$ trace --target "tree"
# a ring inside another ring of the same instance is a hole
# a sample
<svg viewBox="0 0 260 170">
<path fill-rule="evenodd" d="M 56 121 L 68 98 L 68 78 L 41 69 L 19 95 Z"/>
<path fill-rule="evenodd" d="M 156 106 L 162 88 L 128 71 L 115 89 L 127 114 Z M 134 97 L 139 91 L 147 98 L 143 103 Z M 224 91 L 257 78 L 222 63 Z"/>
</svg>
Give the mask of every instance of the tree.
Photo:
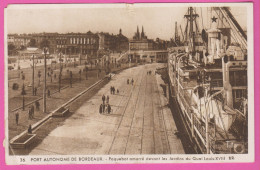
<svg viewBox="0 0 260 170">
<path fill-rule="evenodd" d="M 21 45 L 20 48 L 20 50 L 25 50 L 27 48 L 23 45 Z"/>
<path fill-rule="evenodd" d="M 42 49 L 46 47 L 49 48 L 50 44 L 50 43 L 47 39 L 43 39 L 40 43 L 40 48 Z"/>
<path fill-rule="evenodd" d="M 8 55 L 12 55 L 14 52 L 16 48 L 14 44 L 9 44 L 8 47 Z"/>
<path fill-rule="evenodd" d="M 36 40 L 34 39 L 30 39 L 30 42 L 28 44 L 29 47 L 36 47 Z"/>
</svg>

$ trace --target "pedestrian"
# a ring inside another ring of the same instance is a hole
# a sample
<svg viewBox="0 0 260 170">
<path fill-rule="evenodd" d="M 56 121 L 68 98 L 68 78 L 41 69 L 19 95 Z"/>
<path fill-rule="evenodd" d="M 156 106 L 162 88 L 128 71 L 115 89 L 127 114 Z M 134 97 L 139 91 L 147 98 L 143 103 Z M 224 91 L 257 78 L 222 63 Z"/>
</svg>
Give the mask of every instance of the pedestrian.
<svg viewBox="0 0 260 170">
<path fill-rule="evenodd" d="M 36 110 L 39 111 L 40 104 L 39 101 L 35 101 Z"/>
<path fill-rule="evenodd" d="M 134 81 L 132 78 L 131 83 L 133 86 Z"/>
<path fill-rule="evenodd" d="M 129 84 L 129 79 L 127 79 L 127 84 Z"/>
<path fill-rule="evenodd" d="M 105 104 L 102 104 L 102 112 L 105 113 L 105 108 L 106 108 Z"/>
<path fill-rule="evenodd" d="M 112 86 L 112 90 L 111 88 L 112 91 L 112 95 L 114 92 L 114 86 Z"/>
<path fill-rule="evenodd" d="M 105 95 L 103 93 L 102 99 L 104 105 L 105 103 Z"/>
<path fill-rule="evenodd" d="M 31 109 L 32 118 L 34 118 L 34 104 L 33 106 L 32 104 Z"/>
<path fill-rule="evenodd" d="M 48 97 L 50 97 L 50 90 L 48 88 L 47 94 L 48 92 Z"/>
<path fill-rule="evenodd" d="M 99 113 L 102 114 L 103 110 L 103 104 L 100 104 Z"/>
<path fill-rule="evenodd" d="M 119 89 L 117 89 L 117 94 L 119 94 Z"/>
<path fill-rule="evenodd" d="M 18 125 L 19 119 L 19 111 L 17 110 L 15 114 L 16 121 L 16 125 Z"/>
<path fill-rule="evenodd" d="M 35 95 L 37 95 L 37 88 L 36 86 L 34 91 Z"/>
<path fill-rule="evenodd" d="M 32 130 L 31 123 L 28 128 L 28 134 L 32 134 Z"/>
<path fill-rule="evenodd" d="M 108 103 L 107 107 L 107 111 L 109 115 L 111 112 L 111 107 Z"/>
<path fill-rule="evenodd" d="M 109 103 L 109 96 L 107 96 L 107 103 Z"/>
<path fill-rule="evenodd" d="M 32 119 L 31 112 L 31 107 L 29 107 L 28 112 L 28 119 Z"/>
<path fill-rule="evenodd" d="M 111 85 L 110 90 L 110 94 L 112 94 L 113 88 Z"/>
</svg>

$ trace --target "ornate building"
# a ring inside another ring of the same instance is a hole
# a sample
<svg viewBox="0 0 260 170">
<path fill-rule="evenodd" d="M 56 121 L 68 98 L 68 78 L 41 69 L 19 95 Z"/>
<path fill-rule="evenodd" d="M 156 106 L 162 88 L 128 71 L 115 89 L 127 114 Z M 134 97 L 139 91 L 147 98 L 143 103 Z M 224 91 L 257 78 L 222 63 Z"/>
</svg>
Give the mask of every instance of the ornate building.
<svg viewBox="0 0 260 170">
<path fill-rule="evenodd" d="M 147 36 L 145 35 L 143 27 L 142 26 L 142 31 L 140 35 L 139 30 L 139 29 L 137 26 L 137 31 L 133 37 L 133 38 L 134 39 L 130 40 L 129 45 L 129 49 L 132 50 L 153 50 L 153 40 L 147 38 Z"/>
<path fill-rule="evenodd" d="M 127 51 L 128 49 L 128 44 L 129 42 L 127 37 L 122 34 L 122 30 L 120 28 L 119 33 L 120 34 L 115 35 L 107 33 L 102 33 L 104 32 L 98 33 L 99 39 L 99 50 L 108 50 L 114 52 L 120 52 Z"/>
<path fill-rule="evenodd" d="M 132 39 L 133 40 L 130 40 L 129 44 L 128 61 L 133 62 L 166 62 L 167 60 L 168 53 L 167 50 L 167 42 L 159 39 L 158 37 L 155 41 L 151 39 L 148 39 L 146 35 L 145 34 L 143 26 L 140 34 L 138 26 L 135 34 Z"/>
</svg>

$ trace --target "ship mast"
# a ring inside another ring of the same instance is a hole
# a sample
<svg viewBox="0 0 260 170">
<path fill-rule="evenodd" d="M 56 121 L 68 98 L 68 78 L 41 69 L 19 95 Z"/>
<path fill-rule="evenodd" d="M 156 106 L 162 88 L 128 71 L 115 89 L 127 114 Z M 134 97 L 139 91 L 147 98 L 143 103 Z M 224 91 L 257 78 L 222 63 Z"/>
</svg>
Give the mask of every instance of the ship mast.
<svg viewBox="0 0 260 170">
<path fill-rule="evenodd" d="M 190 28 L 189 31 L 189 40 L 192 42 L 190 43 L 192 50 L 192 52 L 195 52 L 195 40 L 193 26 L 194 22 L 196 25 L 196 19 L 199 15 L 194 13 L 193 11 L 194 11 L 192 7 L 189 7 L 188 12 L 188 14 L 183 16 L 188 19 L 186 20 L 190 22 L 186 22 L 188 23 L 187 24 L 189 23 L 190 26 L 188 27 Z M 188 36 L 187 35 L 186 37 L 186 41 L 189 41 L 187 40 Z M 188 32 L 186 29 L 186 36 L 188 33 Z"/>
</svg>

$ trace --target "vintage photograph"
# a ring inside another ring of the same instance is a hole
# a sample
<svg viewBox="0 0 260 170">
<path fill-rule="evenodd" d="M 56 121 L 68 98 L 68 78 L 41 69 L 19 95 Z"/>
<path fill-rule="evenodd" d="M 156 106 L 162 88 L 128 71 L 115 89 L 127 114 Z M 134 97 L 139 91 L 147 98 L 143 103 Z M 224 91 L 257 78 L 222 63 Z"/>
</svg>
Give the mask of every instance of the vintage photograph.
<svg viewBox="0 0 260 170">
<path fill-rule="evenodd" d="M 93 160 L 105 163 L 123 163 L 169 162 L 216 161 L 244 161 L 249 162 L 254 160 L 254 125 L 253 20 L 253 3 L 232 3 L 204 4 L 196 3 L 144 4 L 43 4 L 9 5 L 5 10 L 5 119 L 6 138 L 5 143 L 7 161 L 11 164 L 52 163 L 56 161 L 89 163 Z M 75 155 L 79 157 L 68 157 Z"/>
</svg>

